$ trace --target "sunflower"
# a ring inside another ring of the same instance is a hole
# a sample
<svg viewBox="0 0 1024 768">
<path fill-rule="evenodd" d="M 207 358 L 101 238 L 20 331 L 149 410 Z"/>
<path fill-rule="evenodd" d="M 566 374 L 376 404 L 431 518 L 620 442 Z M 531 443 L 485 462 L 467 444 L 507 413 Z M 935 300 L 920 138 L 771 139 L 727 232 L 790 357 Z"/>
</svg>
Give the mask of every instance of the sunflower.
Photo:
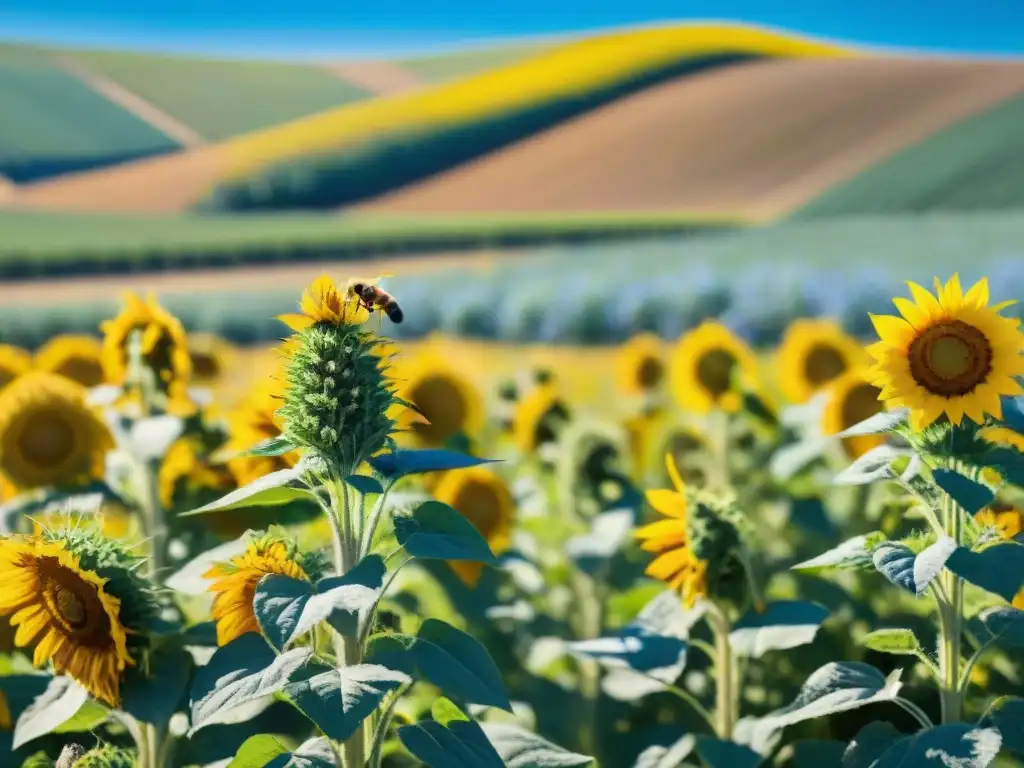
<svg viewBox="0 0 1024 768">
<path fill-rule="evenodd" d="M 475 435 L 483 425 L 485 415 L 482 395 L 472 383 L 437 353 L 426 353 L 399 368 L 403 380 L 398 386 L 400 397 L 415 406 L 415 410 L 405 408 L 397 411 L 397 420 L 400 427 L 410 433 L 417 444 L 429 447 L 440 447 L 459 435 Z"/>
<path fill-rule="evenodd" d="M 315 581 L 314 574 L 308 573 L 302 558 L 292 542 L 279 535 L 271 533 L 252 537 L 245 552 L 228 562 L 215 565 L 204 574 L 205 578 L 213 581 L 208 590 L 215 593 L 211 614 L 216 623 L 218 645 L 223 646 L 246 633 L 259 631 L 253 608 L 253 599 L 259 581 L 268 574 L 278 574 L 305 581 Z"/>
<path fill-rule="evenodd" d="M 145 365 L 153 371 L 163 392 L 173 401 L 187 402 L 187 386 L 191 373 L 191 362 L 186 334 L 180 320 L 161 306 L 152 294 L 144 301 L 130 291 L 125 297 L 125 307 L 118 316 L 101 324 L 104 335 L 102 346 L 102 363 L 106 379 L 112 383 L 123 384 L 128 374 L 131 335 L 137 331 L 141 332 L 141 352 Z"/>
<path fill-rule="evenodd" d="M 984 429 L 980 432 L 980 436 L 984 439 L 990 442 L 1015 447 L 1019 452 L 1024 452 L 1024 435 L 1014 430 L 1004 427 L 989 427 Z"/>
<path fill-rule="evenodd" d="M 87 335 L 61 335 L 53 338 L 37 350 L 34 360 L 35 368 L 64 376 L 88 388 L 96 387 L 104 382 L 104 371 L 102 361 L 102 345 L 99 340 Z"/>
<path fill-rule="evenodd" d="M 82 566 L 80 558 L 65 543 L 36 537 L 28 539 L 0 538 L 0 615 L 11 616 L 11 624 L 17 627 L 15 643 L 19 648 L 35 644 L 33 663 L 38 667 L 51 660 L 56 671 L 69 675 L 96 697 L 114 706 L 118 705 L 120 678 L 127 666 L 135 666 L 126 642 L 129 630 L 121 622 L 122 601 L 109 592 L 109 580 Z"/>
<path fill-rule="evenodd" d="M 814 394 L 835 379 L 861 362 L 864 352 L 861 346 L 832 321 L 811 319 L 799 319 L 787 326 L 778 354 L 778 362 L 781 386 L 784 394 L 792 403 L 804 403 Z"/>
<path fill-rule="evenodd" d="M 668 518 L 646 525 L 634 531 L 634 536 L 640 540 L 643 551 L 659 553 L 646 569 L 647 575 L 665 582 L 674 590 L 680 590 L 686 608 L 691 608 L 697 599 L 708 593 L 707 574 L 708 564 L 697 557 L 692 549 L 687 528 L 687 503 L 686 489 L 673 460 L 669 454 L 666 458 L 666 467 L 675 490 L 648 490 L 645 495 L 648 502 L 655 510 Z"/>
<path fill-rule="evenodd" d="M 955 425 L 959 425 L 964 416 L 978 424 L 984 423 L 986 413 L 1000 419 L 1002 414 L 1000 396 L 1024 393 L 1015 377 L 1024 374 L 1024 337 L 1019 328 L 1019 320 L 1001 316 L 997 313 L 1011 302 L 989 307 L 988 279 L 982 279 L 964 294 L 957 274 L 943 286 L 936 278 L 934 295 L 915 283 L 908 283 L 914 301 L 898 298 L 893 301 L 902 316 L 870 316 L 881 340 L 868 349 L 876 364 L 872 370 L 873 382 L 882 388 L 882 396 L 890 405 L 911 408 L 911 425 L 920 430 L 944 415 Z"/>
<path fill-rule="evenodd" d="M 665 380 L 667 372 L 665 346 L 661 338 L 652 333 L 644 333 L 632 337 L 620 347 L 617 353 L 615 364 L 616 381 L 619 391 L 629 395 L 643 395 L 660 389 Z"/>
<path fill-rule="evenodd" d="M 231 478 L 227 472 L 210 466 L 203 461 L 198 454 L 194 441 L 187 439 L 180 439 L 172 444 L 163 458 L 158 474 L 158 487 L 161 504 L 167 509 L 173 509 L 183 487 L 225 490 L 231 486 Z"/>
<path fill-rule="evenodd" d="M 276 412 L 281 408 L 286 383 L 280 378 L 271 378 L 252 390 L 235 409 L 227 415 L 229 438 L 222 450 L 228 453 L 239 454 L 247 451 L 263 441 L 279 436 L 282 432 L 282 422 Z M 227 466 L 239 485 L 245 485 L 273 471 L 295 466 L 299 459 L 298 452 L 293 451 L 277 456 L 238 456 L 228 459 Z"/>
<path fill-rule="evenodd" d="M 534 453 L 542 446 L 556 441 L 560 428 L 570 419 L 570 412 L 558 393 L 554 385 L 541 385 L 535 387 L 521 398 L 514 408 L 512 429 L 513 439 L 520 452 L 527 455 Z"/>
<path fill-rule="evenodd" d="M 737 373 L 747 386 L 755 386 L 758 374 L 756 358 L 751 350 L 722 324 L 712 321 L 706 321 L 680 339 L 671 353 L 670 379 L 672 392 L 682 407 L 700 413 L 707 413 L 715 408 L 731 412 L 739 410 L 742 400 L 734 389 Z"/>
<path fill-rule="evenodd" d="M 32 355 L 21 348 L 5 344 L 0 344 L 0 389 L 4 388 L 14 380 L 29 371 L 32 367 Z"/>
<path fill-rule="evenodd" d="M 834 380 L 826 389 L 827 397 L 821 418 L 822 434 L 833 435 L 844 431 L 884 410 L 880 400 L 881 390 L 870 381 L 866 373 L 860 370 L 851 370 Z M 843 438 L 843 446 L 850 458 L 857 458 L 884 442 L 883 435 L 864 435 Z"/>
<path fill-rule="evenodd" d="M 290 313 L 281 315 L 276 318 L 297 333 L 317 323 L 324 323 L 335 325 L 362 323 L 369 317 L 368 311 L 344 288 L 339 289 L 332 278 L 324 274 L 317 278 L 306 288 L 300 303 L 301 314 Z"/>
<path fill-rule="evenodd" d="M 510 547 L 516 508 L 515 502 L 506 482 L 494 472 L 481 467 L 472 468 L 445 473 L 432 491 L 435 498 L 457 510 L 480 532 L 494 554 L 499 555 Z M 469 561 L 453 561 L 447 563 L 463 583 L 473 588 L 478 583 L 483 567 L 482 563 Z"/>
<path fill-rule="evenodd" d="M 193 380 L 200 384 L 210 384 L 219 381 L 230 366 L 233 351 L 230 344 L 219 337 L 208 333 L 195 333 L 188 336 L 188 346 Z"/>
<path fill-rule="evenodd" d="M 0 392 L 0 471 L 20 489 L 72 484 L 103 476 L 106 453 L 114 447 L 112 437 L 102 420 L 85 402 L 86 390 L 79 384 L 56 374 L 31 371 Z"/>
<path fill-rule="evenodd" d="M 1022 510 L 1012 505 L 997 501 L 975 514 L 975 520 L 979 525 L 996 530 L 1003 539 L 1013 539 L 1024 531 L 1024 514 Z"/>
</svg>

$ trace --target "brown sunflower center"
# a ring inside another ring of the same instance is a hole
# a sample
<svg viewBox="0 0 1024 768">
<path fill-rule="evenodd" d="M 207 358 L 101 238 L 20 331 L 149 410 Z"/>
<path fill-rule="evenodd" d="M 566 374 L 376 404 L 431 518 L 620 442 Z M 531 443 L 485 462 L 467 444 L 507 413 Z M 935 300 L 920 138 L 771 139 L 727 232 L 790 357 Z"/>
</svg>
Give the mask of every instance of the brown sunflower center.
<svg viewBox="0 0 1024 768">
<path fill-rule="evenodd" d="M 37 467 L 54 467 L 62 465 L 75 453 L 75 429 L 62 414 L 50 411 L 39 411 L 29 415 L 18 439 L 18 446 L 21 454 L 27 462 Z"/>
<path fill-rule="evenodd" d="M 196 378 L 207 380 L 217 378 L 220 374 L 220 362 L 216 355 L 203 351 L 192 352 L 191 360 L 193 373 Z"/>
<path fill-rule="evenodd" d="M 410 390 L 409 399 L 431 423 L 425 424 L 418 422 L 412 425 L 413 430 L 429 443 L 442 444 L 463 429 L 467 415 L 467 407 L 459 387 L 446 376 L 430 376 L 420 381 Z"/>
<path fill-rule="evenodd" d="M 989 341 L 981 330 L 960 320 L 953 320 L 935 325 L 921 332 L 910 345 L 908 354 L 911 375 L 917 383 L 932 394 L 947 397 L 963 395 L 971 392 L 987 378 L 991 370 L 993 350 Z"/>
<path fill-rule="evenodd" d="M 876 414 L 882 410 L 882 404 L 878 399 L 882 390 L 866 382 L 853 387 L 847 394 L 842 403 L 842 416 L 843 428 L 846 429 L 856 425 Z"/>
<path fill-rule="evenodd" d="M 804 366 L 804 378 L 814 386 L 820 386 L 826 384 L 845 372 L 847 365 L 844 357 L 832 346 L 825 344 L 819 344 L 812 347 L 805 359 Z"/>
<path fill-rule="evenodd" d="M 654 357 L 646 357 L 640 363 L 636 372 L 636 376 L 637 382 L 642 389 L 648 390 L 653 389 L 660 385 L 664 377 L 665 371 L 665 367 L 661 360 Z"/>
<path fill-rule="evenodd" d="M 77 574 L 66 567 L 55 557 L 43 557 L 36 560 L 43 601 L 55 622 L 68 634 L 74 637 L 76 643 L 95 648 L 105 648 L 111 645 L 111 623 L 101 600 L 96 586 L 85 581 Z"/>
<path fill-rule="evenodd" d="M 725 349 L 713 349 L 704 354 L 698 362 L 696 372 L 697 378 L 700 385 L 716 398 L 726 393 L 731 389 L 733 371 L 737 363 L 736 358 Z"/>
<path fill-rule="evenodd" d="M 453 505 L 480 533 L 487 540 L 501 528 L 502 520 L 502 506 L 495 489 L 484 482 L 470 481 L 457 494 Z"/>
<path fill-rule="evenodd" d="M 55 372 L 81 384 L 89 388 L 97 386 L 103 382 L 103 370 L 99 361 L 93 358 L 79 357 L 70 357 L 57 366 Z"/>
</svg>

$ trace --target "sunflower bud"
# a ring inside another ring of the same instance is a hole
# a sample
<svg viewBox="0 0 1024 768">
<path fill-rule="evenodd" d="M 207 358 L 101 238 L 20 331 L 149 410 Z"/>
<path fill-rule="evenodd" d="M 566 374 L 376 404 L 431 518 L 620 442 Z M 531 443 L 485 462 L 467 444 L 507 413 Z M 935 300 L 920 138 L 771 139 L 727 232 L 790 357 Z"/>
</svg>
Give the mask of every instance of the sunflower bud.
<svg viewBox="0 0 1024 768">
<path fill-rule="evenodd" d="M 741 532 L 743 520 L 731 497 L 698 491 L 691 499 L 691 511 L 687 518 L 687 535 L 695 556 L 707 564 L 707 595 L 713 599 L 728 601 L 743 606 L 748 596 L 757 604 L 760 598 L 758 594 L 748 594 L 748 590 L 754 583 Z"/>
<path fill-rule="evenodd" d="M 87 752 L 73 763 L 74 768 L 135 768 L 138 763 L 133 752 L 110 745 L 103 745 Z"/>
<path fill-rule="evenodd" d="M 395 424 L 386 413 L 397 400 L 384 373 L 385 364 L 375 352 L 379 342 L 375 336 L 355 325 L 333 325 L 320 323 L 306 329 L 296 336 L 297 342 L 286 369 L 288 386 L 280 414 L 284 422 L 284 433 L 295 445 L 309 449 L 329 464 L 342 476 L 350 475 L 362 461 L 385 447 Z"/>
</svg>

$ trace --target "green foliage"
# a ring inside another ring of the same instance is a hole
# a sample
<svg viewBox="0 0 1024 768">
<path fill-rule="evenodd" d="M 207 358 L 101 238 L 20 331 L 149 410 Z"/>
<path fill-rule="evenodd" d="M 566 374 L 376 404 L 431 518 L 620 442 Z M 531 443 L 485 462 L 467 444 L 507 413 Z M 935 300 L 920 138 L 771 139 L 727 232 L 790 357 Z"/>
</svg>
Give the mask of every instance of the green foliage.
<svg viewBox="0 0 1024 768">
<path fill-rule="evenodd" d="M 921 651 L 920 643 L 912 630 L 896 628 L 894 629 L 882 629 L 871 632 L 862 639 L 864 646 L 872 650 L 897 655 L 915 655 Z"/>
<path fill-rule="evenodd" d="M 20 715 L 15 726 L 12 748 L 17 749 L 27 743 L 53 732 L 72 732 L 90 729 L 106 718 L 108 713 L 102 706 L 90 700 L 87 691 L 69 677 L 57 676 L 50 679 L 45 691 L 37 697 Z"/>
<path fill-rule="evenodd" d="M 419 505 L 408 515 L 395 515 L 394 520 L 395 532 L 398 542 L 409 555 L 425 559 L 464 560 L 494 564 L 496 560 L 486 541 L 473 524 L 451 507 L 438 501 L 428 501 Z"/>
<path fill-rule="evenodd" d="M 444 449 L 398 449 L 371 457 L 368 461 L 374 472 L 390 482 L 410 475 L 467 468 L 493 462 L 492 460 L 470 456 L 465 454 Z"/>
<path fill-rule="evenodd" d="M 263 506 L 280 506 L 296 500 L 307 499 L 311 496 L 309 490 L 296 485 L 305 469 L 302 465 L 272 472 L 216 500 L 197 509 L 178 514 L 180 518 L 234 509 Z"/>
</svg>

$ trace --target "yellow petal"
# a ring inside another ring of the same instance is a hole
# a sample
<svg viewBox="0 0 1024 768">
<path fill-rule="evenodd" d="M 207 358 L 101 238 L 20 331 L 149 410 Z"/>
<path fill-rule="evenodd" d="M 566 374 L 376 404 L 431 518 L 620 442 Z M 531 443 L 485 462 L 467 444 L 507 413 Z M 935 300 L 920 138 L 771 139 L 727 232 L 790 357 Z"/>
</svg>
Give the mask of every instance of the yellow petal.
<svg viewBox="0 0 1024 768">
<path fill-rule="evenodd" d="M 686 502 L 684 497 L 675 491 L 663 490 L 650 490 L 645 493 L 646 500 L 655 510 L 669 517 L 683 519 L 686 515 Z"/>
<path fill-rule="evenodd" d="M 282 314 L 276 318 L 292 330 L 296 332 L 300 332 L 313 325 L 315 321 L 311 318 L 300 314 Z"/>
<path fill-rule="evenodd" d="M 914 334 L 913 328 L 904 318 L 888 315 L 877 315 L 871 314 L 869 316 L 880 338 L 900 346 L 904 346 Z"/>
<path fill-rule="evenodd" d="M 674 487 L 679 494 L 685 494 L 685 485 L 677 468 L 674 457 L 671 453 L 667 453 L 665 459 L 667 471 Z"/>
<path fill-rule="evenodd" d="M 969 289 L 964 299 L 965 303 L 973 306 L 978 309 L 982 309 L 988 304 L 989 298 L 989 286 L 987 278 L 983 277 Z"/>
<path fill-rule="evenodd" d="M 930 315 L 939 314 L 941 311 L 941 307 L 937 298 L 924 288 L 918 284 L 913 282 L 908 282 L 907 284 L 916 303 L 927 311 Z"/>
<path fill-rule="evenodd" d="M 665 581 L 670 579 L 692 560 L 690 553 L 684 549 L 670 551 L 661 555 L 650 563 L 646 570 L 646 574 L 660 580 Z"/>
<path fill-rule="evenodd" d="M 899 297 L 892 299 L 895 305 L 902 316 L 912 325 L 916 327 L 920 327 L 926 325 L 929 319 L 929 315 L 927 311 L 913 302 L 904 298 Z"/>
<path fill-rule="evenodd" d="M 672 534 L 683 531 L 683 525 L 678 519 L 671 519 L 667 520 L 661 520 L 641 527 L 635 530 L 633 534 L 636 538 L 646 538 L 666 536 Z"/>
</svg>

